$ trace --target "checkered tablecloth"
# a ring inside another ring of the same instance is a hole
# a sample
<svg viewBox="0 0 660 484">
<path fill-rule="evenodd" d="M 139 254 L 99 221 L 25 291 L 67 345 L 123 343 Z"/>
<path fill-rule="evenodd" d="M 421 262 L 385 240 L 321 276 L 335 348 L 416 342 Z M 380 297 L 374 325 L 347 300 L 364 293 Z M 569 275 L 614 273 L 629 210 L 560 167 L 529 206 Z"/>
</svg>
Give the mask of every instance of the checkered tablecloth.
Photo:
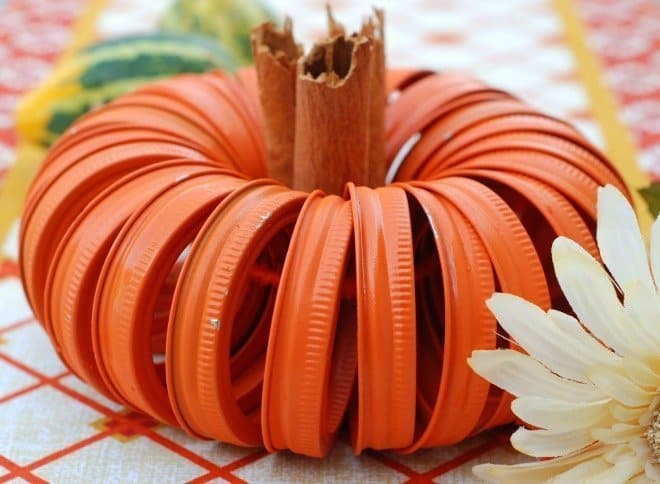
<svg viewBox="0 0 660 484">
<path fill-rule="evenodd" d="M 65 369 L 51 348 L 48 339 L 24 299 L 16 266 L 18 217 L 28 175 L 15 162 L 19 146 L 13 123 L 13 111 L 21 95 L 49 75 L 56 60 L 87 40 L 152 29 L 169 2 L 130 0 L 0 0 L 0 249 L 0 482 L 208 482 L 237 481 L 260 482 L 428 482 L 473 482 L 470 466 L 483 461 L 516 462 L 522 459 L 507 445 L 509 428 L 490 432 L 453 447 L 422 451 L 410 456 L 370 451 L 357 458 L 342 440 L 327 459 L 316 460 L 283 453 L 270 455 L 259 449 L 246 449 L 189 438 L 182 431 L 159 424 L 98 395 Z M 379 2 L 387 11 L 388 64 L 395 66 L 417 66 L 470 71 L 492 84 L 508 89 L 536 106 L 572 121 L 594 142 L 608 152 L 634 189 L 660 176 L 660 3 L 656 0 L 424 0 Z M 294 14 L 297 35 L 308 44 L 324 30 L 324 1 L 271 1 L 276 11 Z M 337 16 L 348 25 L 355 25 L 368 7 L 357 1 L 339 0 L 332 2 Z"/>
</svg>

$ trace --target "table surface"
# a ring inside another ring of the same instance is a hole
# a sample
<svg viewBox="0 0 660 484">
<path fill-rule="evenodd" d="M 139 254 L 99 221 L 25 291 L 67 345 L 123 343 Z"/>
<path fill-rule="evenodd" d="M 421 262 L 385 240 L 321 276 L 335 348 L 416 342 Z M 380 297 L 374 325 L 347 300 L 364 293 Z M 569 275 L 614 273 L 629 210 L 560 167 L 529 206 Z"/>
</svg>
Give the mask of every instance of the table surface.
<svg viewBox="0 0 660 484">
<path fill-rule="evenodd" d="M 508 445 L 507 429 L 480 435 L 454 447 L 425 450 L 410 456 L 370 451 L 356 458 L 347 444 L 341 441 L 325 460 L 308 459 L 285 452 L 277 454 L 192 439 L 179 430 L 156 423 L 98 395 L 69 372 L 56 357 L 39 323 L 34 320 L 23 295 L 16 265 L 19 204 L 27 182 L 15 160 L 19 148 L 12 115 L 20 96 L 48 76 L 61 54 L 90 38 L 103 38 L 152 29 L 168 2 L 129 0 L 0 0 L 0 473 L 0 482 L 175 482 L 190 481 L 307 482 L 311 481 L 344 482 L 474 482 L 470 467 L 484 461 L 517 462 L 522 460 Z M 537 107 L 568 119 L 611 156 L 635 189 L 660 175 L 660 3 L 656 0 L 498 0 L 490 2 L 459 0 L 420 0 L 403 2 L 381 1 L 387 12 L 387 48 L 389 65 L 470 71 L 490 83 L 510 90 Z M 308 44 L 324 29 L 324 1 L 270 2 L 276 11 L 294 14 L 296 34 Z M 356 25 L 367 8 L 350 1 L 334 1 L 335 15 L 348 25 Z"/>
</svg>

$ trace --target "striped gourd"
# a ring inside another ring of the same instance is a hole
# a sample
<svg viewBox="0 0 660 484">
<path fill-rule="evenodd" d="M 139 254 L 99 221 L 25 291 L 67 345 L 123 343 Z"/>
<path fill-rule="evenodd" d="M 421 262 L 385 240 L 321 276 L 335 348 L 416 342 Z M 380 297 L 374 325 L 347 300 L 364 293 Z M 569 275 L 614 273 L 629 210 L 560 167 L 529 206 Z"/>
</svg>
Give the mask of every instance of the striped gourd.
<svg viewBox="0 0 660 484">
<path fill-rule="evenodd" d="M 61 135 L 71 123 L 86 112 L 142 85 L 157 79 L 185 72 L 203 72 L 216 68 L 221 68 L 230 71 L 237 67 L 234 57 L 214 40 L 203 37 L 170 33 L 153 33 L 107 40 L 91 46 L 77 53 L 70 59 L 59 66 L 43 84 L 25 96 L 19 105 L 16 116 L 17 130 L 24 139 L 44 145 L 49 145 Z"/>
<path fill-rule="evenodd" d="M 176 0 L 162 18 L 159 26 L 160 30 L 184 33 L 200 34 L 215 38 L 232 53 L 241 64 L 248 64 L 252 62 L 250 39 L 251 28 L 259 23 L 269 20 L 274 21 L 275 17 L 262 1 L 256 0 Z"/>
</svg>

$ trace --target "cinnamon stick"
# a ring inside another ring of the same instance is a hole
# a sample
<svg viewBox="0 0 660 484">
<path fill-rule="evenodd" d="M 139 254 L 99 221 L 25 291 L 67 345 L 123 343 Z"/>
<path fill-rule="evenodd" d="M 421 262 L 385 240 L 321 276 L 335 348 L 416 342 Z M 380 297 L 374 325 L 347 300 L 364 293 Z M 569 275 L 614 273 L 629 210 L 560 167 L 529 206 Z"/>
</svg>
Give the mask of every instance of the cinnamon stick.
<svg viewBox="0 0 660 484">
<path fill-rule="evenodd" d="M 292 32 L 292 20 L 287 17 L 281 30 L 268 21 L 252 30 L 251 41 L 260 98 L 264 119 L 266 145 L 268 160 L 269 176 L 291 186 L 293 179 L 293 164 L 295 124 L 295 92 L 298 60 L 302 55 L 302 47 L 295 42 Z"/>
<path fill-rule="evenodd" d="M 386 73 L 385 64 L 384 11 L 380 9 L 374 9 L 374 17 L 368 19 L 363 25 L 361 35 L 372 40 L 372 45 L 370 91 L 369 150 L 368 184 L 373 187 L 382 186 L 385 182 L 387 168 L 385 158 L 385 107 L 386 101 L 385 78 Z"/>
<path fill-rule="evenodd" d="M 339 35 L 344 37 L 345 33 L 345 27 L 335 19 L 330 5 L 326 3 L 326 19 L 328 31 L 328 38 L 333 38 Z"/>
<path fill-rule="evenodd" d="M 262 24 L 252 31 L 252 44 L 260 97 L 264 119 L 269 175 L 302 190 L 324 189 L 328 193 L 342 194 L 346 181 L 352 181 L 359 185 L 378 186 L 384 184 L 385 172 L 384 122 L 385 92 L 384 20 L 382 10 L 376 10 L 373 17 L 364 22 L 360 31 L 346 37 L 344 25 L 336 21 L 328 5 L 327 16 L 329 38 L 317 43 L 306 57 L 302 58 L 302 50 L 293 38 L 291 20 L 287 18 L 283 30 L 279 30 L 269 23 Z"/>
<path fill-rule="evenodd" d="M 325 192 L 342 195 L 345 183 L 349 180 L 361 185 L 369 182 L 369 122 L 371 107 L 370 102 L 372 45 L 370 40 L 364 36 L 346 37 L 342 35 L 316 43 L 310 53 L 299 61 L 296 89 L 294 166 L 294 188 L 309 191 L 321 187 Z"/>
</svg>

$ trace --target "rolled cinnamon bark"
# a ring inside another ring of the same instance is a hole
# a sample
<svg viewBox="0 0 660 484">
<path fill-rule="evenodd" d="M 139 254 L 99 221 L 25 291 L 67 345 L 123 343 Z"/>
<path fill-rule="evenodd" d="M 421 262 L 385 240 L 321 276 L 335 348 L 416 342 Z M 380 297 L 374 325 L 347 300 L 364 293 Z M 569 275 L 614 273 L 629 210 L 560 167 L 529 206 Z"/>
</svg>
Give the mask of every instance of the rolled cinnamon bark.
<svg viewBox="0 0 660 484">
<path fill-rule="evenodd" d="M 387 169 L 385 154 L 385 135 L 384 131 L 386 98 L 385 81 L 386 64 L 385 59 L 384 13 L 383 9 L 374 9 L 374 15 L 365 22 L 362 28 L 362 35 L 366 36 L 372 40 L 372 46 L 370 87 L 369 140 L 368 185 L 372 187 L 382 186 L 385 182 L 385 177 Z"/>
<path fill-rule="evenodd" d="M 299 61 L 296 89 L 296 109 L 294 163 L 294 187 L 308 192 L 318 187 L 328 193 L 343 194 L 345 183 L 350 180 L 358 184 L 366 184 L 368 179 L 371 59 L 373 52 L 371 41 L 365 37 L 351 37 L 337 36 L 316 44 L 308 55 Z"/>
<path fill-rule="evenodd" d="M 261 24 L 252 31 L 251 42 L 258 83 L 260 100 L 264 118 L 266 144 L 268 159 L 269 176 L 292 186 L 295 109 L 295 91 L 298 59 L 302 56 L 302 47 L 296 43 L 292 33 L 292 20 L 286 17 L 283 29 L 278 29 L 270 22 Z"/>
<path fill-rule="evenodd" d="M 319 188 L 329 193 L 343 194 L 345 183 L 350 181 L 358 185 L 381 186 L 384 182 L 386 169 L 385 162 L 384 121 L 385 94 L 384 21 L 382 10 L 375 10 L 374 16 L 367 19 L 359 32 L 346 36 L 344 26 L 335 20 L 329 7 L 327 8 L 328 38 L 316 43 L 308 55 L 302 58 L 302 49 L 294 40 L 291 21 L 287 19 L 281 31 L 268 22 L 253 30 L 252 43 L 263 113 L 270 176 L 298 189 L 309 191 Z"/>
</svg>

